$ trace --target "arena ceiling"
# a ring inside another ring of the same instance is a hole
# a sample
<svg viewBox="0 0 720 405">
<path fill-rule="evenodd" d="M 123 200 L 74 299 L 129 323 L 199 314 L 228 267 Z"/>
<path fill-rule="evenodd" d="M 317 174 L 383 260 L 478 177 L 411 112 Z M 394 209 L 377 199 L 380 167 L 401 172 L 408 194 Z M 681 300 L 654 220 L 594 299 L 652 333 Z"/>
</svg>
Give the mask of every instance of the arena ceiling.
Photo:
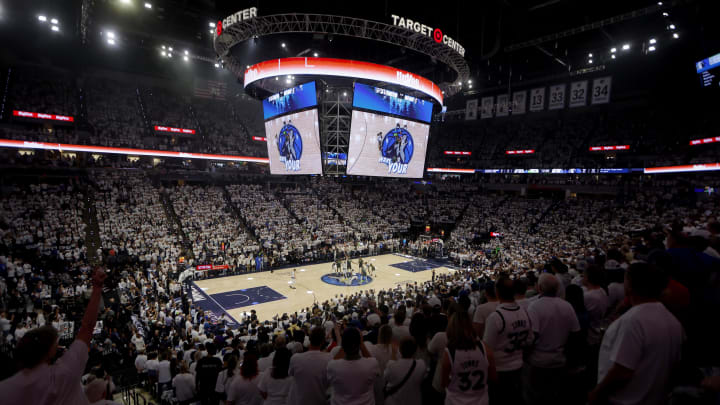
<svg viewBox="0 0 720 405">
<path fill-rule="evenodd" d="M 655 1 L 508 0 L 473 2 L 457 0 L 435 4 L 404 0 L 366 0 L 359 8 L 355 2 L 318 1 L 308 2 L 271 1 L 199 0 L 33 0 L 28 4 L 0 0 L 0 30 L 11 45 L 2 51 L 3 59 L 18 60 L 38 59 L 46 62 L 51 56 L 48 48 L 57 45 L 58 57 L 72 63 L 92 63 L 120 70 L 146 71 L 150 74 L 162 74 L 168 65 L 158 60 L 159 44 L 172 43 L 207 61 L 207 69 L 212 71 L 215 58 L 210 23 L 244 8 L 257 6 L 259 15 L 287 13 L 314 13 L 344 15 L 392 24 L 391 14 L 411 18 L 441 29 L 462 44 L 476 88 L 504 85 L 512 76 L 516 79 L 549 76 L 581 67 L 587 63 L 587 56 L 621 41 L 641 41 L 664 32 L 669 21 L 679 26 L 684 38 L 693 38 L 682 46 L 695 48 L 698 56 L 718 47 L 718 25 L 713 19 L 719 2 L 712 0 L 674 0 L 664 2 L 660 9 Z M 317 49 L 325 56 L 347 57 L 355 49 L 332 44 L 325 38 L 291 35 L 271 38 L 248 58 L 248 64 L 277 57 L 295 56 L 309 49 Z M 372 55 L 372 61 L 388 64 L 424 75 L 437 82 L 449 80 L 441 66 L 434 70 L 429 59 L 388 47 L 368 47 L 361 52 Z M 62 39 L 52 38 L 37 25 L 38 13 L 56 16 L 60 20 Z M 107 48 L 101 33 L 114 30 L 123 44 L 123 56 L 106 57 Z M 556 39 L 515 48 L 517 44 L 580 27 L 591 28 Z M 593 23 L 656 7 L 655 10 L 593 28 Z M 82 47 L 93 49 L 97 58 L 77 58 Z M 288 43 L 288 50 L 279 49 L 282 42 Z M 152 5 L 151 10 L 144 7 L 146 2 Z M 662 12 L 670 13 L 669 20 Z M 199 66 L 193 73 L 200 74 Z"/>
</svg>

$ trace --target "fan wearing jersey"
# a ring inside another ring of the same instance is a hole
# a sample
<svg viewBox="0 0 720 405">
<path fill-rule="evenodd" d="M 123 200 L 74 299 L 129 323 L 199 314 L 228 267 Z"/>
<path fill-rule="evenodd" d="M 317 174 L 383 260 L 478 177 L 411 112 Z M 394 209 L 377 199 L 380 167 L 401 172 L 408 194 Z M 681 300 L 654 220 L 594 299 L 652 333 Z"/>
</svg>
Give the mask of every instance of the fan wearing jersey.
<svg viewBox="0 0 720 405">
<path fill-rule="evenodd" d="M 529 316 L 525 309 L 515 302 L 515 293 L 514 282 L 508 276 L 504 275 L 497 280 L 495 287 L 499 303 L 495 311 L 489 315 L 486 322 L 483 340 L 495 355 L 495 363 L 497 371 L 498 383 L 491 388 L 490 395 L 493 404 L 522 404 L 521 387 L 521 378 L 523 362 L 523 349 L 532 343 L 531 325 Z"/>
<path fill-rule="evenodd" d="M 489 401 L 488 396 L 488 381 L 496 382 L 496 373 L 493 354 L 490 348 L 476 338 L 470 318 L 467 312 L 460 308 L 450 317 L 446 333 L 448 341 L 442 360 L 442 385 L 446 391 L 445 405 L 487 405 Z"/>
</svg>

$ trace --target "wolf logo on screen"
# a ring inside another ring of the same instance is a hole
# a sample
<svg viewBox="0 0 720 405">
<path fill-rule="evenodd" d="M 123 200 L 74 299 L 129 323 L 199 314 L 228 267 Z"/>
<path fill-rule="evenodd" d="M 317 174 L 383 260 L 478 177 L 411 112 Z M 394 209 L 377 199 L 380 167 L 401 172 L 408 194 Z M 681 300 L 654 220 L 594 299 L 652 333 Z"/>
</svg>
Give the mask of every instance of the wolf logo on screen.
<svg viewBox="0 0 720 405">
<path fill-rule="evenodd" d="M 287 122 L 283 122 L 283 126 L 280 131 L 277 137 L 277 144 L 280 157 L 279 160 L 284 164 L 287 171 L 300 171 L 300 161 L 302 154 L 303 144 L 301 135 L 297 128 L 289 121 Z"/>
<path fill-rule="evenodd" d="M 391 129 L 384 137 L 380 146 L 381 157 L 378 162 L 388 166 L 388 174 L 407 174 L 408 166 L 412 158 L 414 150 L 414 142 L 411 134 L 407 129 L 407 124 L 402 128 L 398 122 L 395 128 Z M 378 133 L 378 139 L 383 134 Z"/>
</svg>

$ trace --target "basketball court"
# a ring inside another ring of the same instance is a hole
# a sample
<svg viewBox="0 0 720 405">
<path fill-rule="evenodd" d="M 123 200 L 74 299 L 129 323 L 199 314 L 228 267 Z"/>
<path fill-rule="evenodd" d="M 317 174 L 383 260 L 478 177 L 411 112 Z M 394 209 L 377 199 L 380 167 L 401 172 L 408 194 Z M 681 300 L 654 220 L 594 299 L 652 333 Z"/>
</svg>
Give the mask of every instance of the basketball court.
<svg viewBox="0 0 720 405">
<path fill-rule="evenodd" d="M 316 302 L 322 302 L 341 294 L 347 295 L 369 289 L 387 289 L 413 282 L 422 282 L 432 279 L 432 268 L 439 274 L 455 271 L 445 263 L 433 260 L 428 260 L 400 254 L 387 254 L 362 259 L 375 265 L 376 271 L 367 284 L 351 286 L 339 285 L 330 281 L 323 281 L 323 277 L 334 279 L 330 263 L 294 267 L 296 271 L 295 289 L 290 287 L 292 267 L 276 271 L 255 273 L 195 281 L 193 287 L 193 300 L 196 305 L 218 317 L 224 313 L 235 319 L 242 319 L 242 313 L 255 309 L 260 320 L 269 320 L 276 315 L 289 314 L 311 306 Z M 353 259 L 353 272 L 358 272 L 358 259 Z"/>
</svg>

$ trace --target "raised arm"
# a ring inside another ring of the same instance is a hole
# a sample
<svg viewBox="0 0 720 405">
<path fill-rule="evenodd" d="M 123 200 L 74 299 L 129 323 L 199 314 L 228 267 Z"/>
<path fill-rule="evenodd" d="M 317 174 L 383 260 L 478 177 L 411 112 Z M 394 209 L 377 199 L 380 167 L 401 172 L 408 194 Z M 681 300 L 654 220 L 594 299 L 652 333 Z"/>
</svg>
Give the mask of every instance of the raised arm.
<svg viewBox="0 0 720 405">
<path fill-rule="evenodd" d="M 84 342 L 89 348 L 92 337 L 92 335 L 97 319 L 102 292 L 103 283 L 107 276 L 103 268 L 98 267 L 94 271 L 92 277 L 92 293 L 89 302 L 82 320 L 82 324 L 75 339 Z"/>
</svg>

